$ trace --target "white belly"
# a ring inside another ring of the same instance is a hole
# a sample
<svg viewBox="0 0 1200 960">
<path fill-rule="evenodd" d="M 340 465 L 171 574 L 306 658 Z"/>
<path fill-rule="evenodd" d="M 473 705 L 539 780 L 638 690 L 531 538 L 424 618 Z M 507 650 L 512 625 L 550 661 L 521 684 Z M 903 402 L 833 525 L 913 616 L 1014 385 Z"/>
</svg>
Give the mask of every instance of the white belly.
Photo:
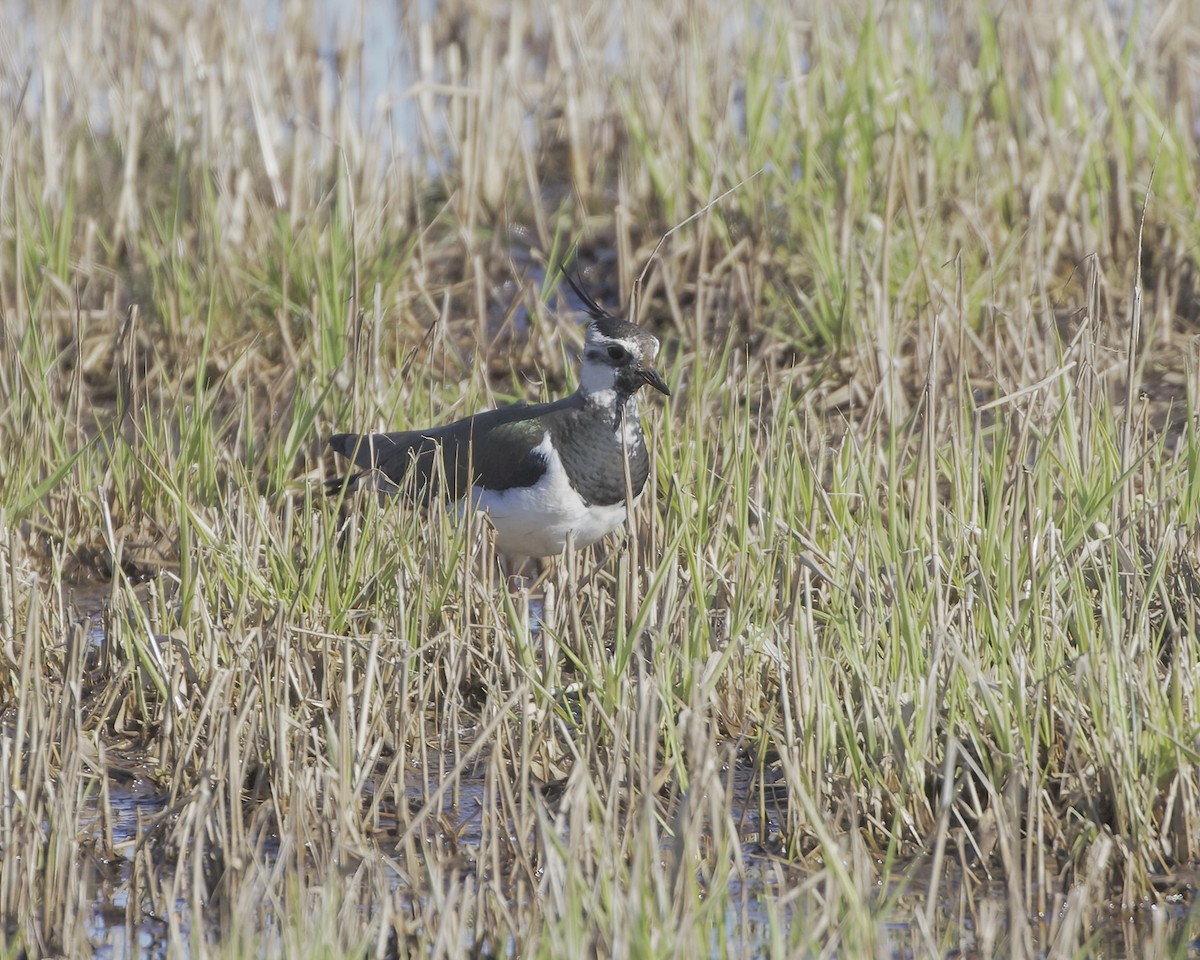
<svg viewBox="0 0 1200 960">
<path fill-rule="evenodd" d="M 626 517 L 626 503 L 603 506 L 585 504 L 571 486 L 561 462 L 547 435 L 536 449 L 547 459 L 547 471 L 535 486 L 501 491 L 472 488 L 472 502 L 486 513 L 495 529 L 495 542 L 498 550 L 515 555 L 530 556 L 548 556 L 561 553 L 570 541 L 576 548 L 591 545 L 622 525 Z"/>
</svg>

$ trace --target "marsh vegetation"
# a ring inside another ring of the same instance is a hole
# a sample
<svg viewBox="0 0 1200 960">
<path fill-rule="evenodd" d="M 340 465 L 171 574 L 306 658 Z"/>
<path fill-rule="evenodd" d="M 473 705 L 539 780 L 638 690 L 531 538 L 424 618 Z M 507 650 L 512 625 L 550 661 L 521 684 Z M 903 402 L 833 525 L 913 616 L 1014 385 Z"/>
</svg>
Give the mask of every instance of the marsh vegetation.
<svg viewBox="0 0 1200 960">
<path fill-rule="evenodd" d="M 1195 956 L 1199 922 L 1191 904 L 1200 856 L 1200 438 L 1197 434 L 1200 37 L 1194 5 L 922 3 L 510 3 L 229 5 L 97 2 L 5 5 L 0 144 L 0 956 L 87 955 L 101 941 L 123 956 L 977 956 Z M 534 593 L 506 580 L 478 524 L 369 499 L 324 498 L 331 432 L 439 424 L 497 403 L 556 397 L 573 388 L 580 316 L 557 275 L 571 261 L 595 297 L 657 333 L 671 400 L 647 405 L 652 490 L 625 535 L 554 564 Z"/>
</svg>

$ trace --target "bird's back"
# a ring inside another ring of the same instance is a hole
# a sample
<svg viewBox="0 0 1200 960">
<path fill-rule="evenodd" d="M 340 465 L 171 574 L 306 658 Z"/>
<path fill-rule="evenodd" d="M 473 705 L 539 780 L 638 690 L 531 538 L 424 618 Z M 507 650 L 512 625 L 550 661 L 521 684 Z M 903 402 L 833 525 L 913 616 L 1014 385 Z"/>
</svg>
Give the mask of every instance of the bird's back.
<svg viewBox="0 0 1200 960">
<path fill-rule="evenodd" d="M 448 488 L 442 492 L 449 499 L 464 498 L 473 486 L 496 490 L 533 485 L 545 471 L 545 461 L 537 449 L 551 423 L 581 403 L 575 395 L 556 402 L 533 406 L 521 403 L 486 411 L 438 428 L 374 434 L 337 434 L 329 439 L 330 448 L 350 460 L 364 472 L 350 479 L 350 489 L 355 489 L 369 474 L 376 473 L 375 484 L 385 479 L 399 489 L 407 489 L 423 500 L 435 495 L 444 476 Z"/>
</svg>

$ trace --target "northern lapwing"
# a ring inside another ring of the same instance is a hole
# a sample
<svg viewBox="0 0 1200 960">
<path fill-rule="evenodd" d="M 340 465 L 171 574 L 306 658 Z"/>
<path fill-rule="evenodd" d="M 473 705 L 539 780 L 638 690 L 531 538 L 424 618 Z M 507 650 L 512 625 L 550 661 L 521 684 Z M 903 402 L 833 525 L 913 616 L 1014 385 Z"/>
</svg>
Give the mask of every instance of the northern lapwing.
<svg viewBox="0 0 1200 960">
<path fill-rule="evenodd" d="M 669 387 L 653 365 L 660 342 L 643 328 L 607 313 L 568 276 L 568 281 L 589 312 L 578 390 L 568 397 L 542 405 L 520 403 L 480 413 L 440 427 L 380 434 L 337 434 L 328 441 L 333 450 L 352 461 L 361 472 L 329 482 L 330 490 L 366 488 L 392 493 L 407 490 L 426 502 L 439 498 L 472 505 L 486 513 L 494 529 L 497 550 L 513 556 L 545 557 L 559 554 L 570 545 L 579 548 L 596 543 L 625 523 L 629 495 L 636 505 L 649 475 L 649 455 L 639 415 L 638 393 L 647 384 L 669 397 Z"/>
</svg>

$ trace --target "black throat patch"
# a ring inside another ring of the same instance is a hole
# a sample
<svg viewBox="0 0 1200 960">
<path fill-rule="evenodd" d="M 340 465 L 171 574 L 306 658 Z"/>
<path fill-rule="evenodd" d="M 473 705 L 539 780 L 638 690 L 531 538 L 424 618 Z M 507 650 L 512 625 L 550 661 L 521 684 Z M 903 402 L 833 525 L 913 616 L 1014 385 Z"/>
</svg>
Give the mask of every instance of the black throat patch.
<svg viewBox="0 0 1200 960">
<path fill-rule="evenodd" d="M 634 497 L 641 493 L 649 473 L 649 458 L 640 423 L 635 417 L 628 425 L 624 421 L 622 402 L 615 412 L 606 406 L 587 406 L 573 411 L 550 426 L 551 438 L 571 485 L 588 505 L 608 506 L 623 502 L 626 497 L 626 459 L 628 463 L 629 487 Z"/>
</svg>

